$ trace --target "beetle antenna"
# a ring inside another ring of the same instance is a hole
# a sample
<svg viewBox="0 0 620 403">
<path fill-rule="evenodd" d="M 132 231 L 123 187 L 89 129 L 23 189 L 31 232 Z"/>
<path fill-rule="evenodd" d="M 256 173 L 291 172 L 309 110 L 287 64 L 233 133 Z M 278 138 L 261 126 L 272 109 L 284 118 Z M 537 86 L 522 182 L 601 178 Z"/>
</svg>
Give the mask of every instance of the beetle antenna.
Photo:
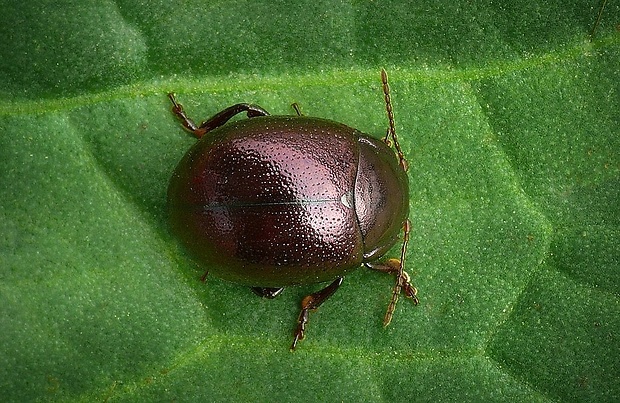
<svg viewBox="0 0 620 403">
<path fill-rule="evenodd" d="M 384 140 L 389 146 L 390 142 L 390 137 L 393 139 L 395 135 L 395 124 L 392 105 L 391 100 L 390 92 L 390 88 L 388 83 L 388 79 L 387 72 L 382 67 L 381 71 L 381 75 L 382 85 L 386 107 L 387 116 L 388 116 L 389 127 L 385 137 L 384 136 Z"/>
<path fill-rule="evenodd" d="M 396 136 L 395 128 L 395 124 L 390 92 L 390 88 L 388 82 L 388 78 L 387 73 L 383 67 L 381 73 L 382 86 L 386 105 L 386 110 L 388 118 L 389 123 L 389 127 L 383 140 L 386 144 L 390 145 L 390 136 L 392 140 L 395 148 L 398 155 L 399 161 L 401 166 L 404 171 L 408 171 L 408 165 Z"/>
<path fill-rule="evenodd" d="M 410 221 L 406 220 L 403 226 L 403 242 L 401 250 L 401 254 L 396 274 L 396 283 L 393 289 L 392 296 L 385 315 L 383 323 L 384 327 L 388 326 L 392 319 L 401 291 L 404 289 L 405 296 L 411 299 L 416 306 L 419 302 L 417 295 L 417 289 L 411 284 L 409 275 L 404 270 L 404 265 L 406 252 L 409 239 L 409 235 L 411 228 Z"/>
<path fill-rule="evenodd" d="M 599 10 L 597 16 L 596 20 L 593 26 L 589 36 L 589 41 L 592 42 L 594 38 L 596 30 L 600 22 L 602 15 L 604 9 L 606 5 L 608 0 L 603 0 Z"/>
</svg>

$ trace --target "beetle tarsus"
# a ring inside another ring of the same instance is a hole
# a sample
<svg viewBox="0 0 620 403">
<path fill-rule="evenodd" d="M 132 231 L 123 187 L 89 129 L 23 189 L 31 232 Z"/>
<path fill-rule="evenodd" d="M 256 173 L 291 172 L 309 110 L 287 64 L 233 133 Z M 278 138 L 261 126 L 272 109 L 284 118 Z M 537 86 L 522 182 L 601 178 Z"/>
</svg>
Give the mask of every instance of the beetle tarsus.
<svg viewBox="0 0 620 403">
<path fill-rule="evenodd" d="M 197 138 L 201 138 L 206 132 L 206 131 L 196 125 L 193 120 L 188 117 L 185 112 L 182 104 L 178 103 L 174 93 L 168 93 L 168 97 L 173 105 L 171 109 L 172 111 L 177 117 L 181 122 L 182 126 L 189 132 L 193 133 Z"/>
<path fill-rule="evenodd" d="M 409 273 L 403 272 L 404 276 L 405 274 L 405 279 L 404 283 L 402 287 L 404 293 L 406 297 L 411 299 L 415 306 L 419 305 L 419 300 L 417 296 L 417 288 L 410 283 L 410 278 L 408 274 Z"/>
<path fill-rule="evenodd" d="M 294 351 L 298 342 L 302 340 L 305 336 L 305 330 L 309 317 L 310 311 L 314 311 L 330 297 L 333 295 L 342 283 L 343 278 L 336 278 L 330 285 L 319 291 L 304 297 L 301 303 L 301 310 L 298 319 L 298 323 L 294 334 L 294 338 L 289 351 Z"/>
<path fill-rule="evenodd" d="M 309 313 L 310 309 L 302 309 L 298 318 L 298 324 L 294 334 L 294 338 L 289 351 L 294 351 L 296 347 L 298 342 L 304 339 L 305 335 L 305 328 L 309 318 Z M 303 307 L 303 301 L 302 304 Z"/>
</svg>

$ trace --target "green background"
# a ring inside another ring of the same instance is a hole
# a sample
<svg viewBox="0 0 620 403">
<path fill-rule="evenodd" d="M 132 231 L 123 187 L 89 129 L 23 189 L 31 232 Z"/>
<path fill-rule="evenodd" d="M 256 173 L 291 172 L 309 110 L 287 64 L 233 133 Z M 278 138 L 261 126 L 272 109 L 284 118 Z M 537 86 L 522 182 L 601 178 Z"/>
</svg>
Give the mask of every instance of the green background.
<svg viewBox="0 0 620 403">
<path fill-rule="evenodd" d="M 594 36 L 590 34 L 602 2 L 596 1 L 349 1 L 45 1 L 21 3 L 0 0 L 0 396 L 3 401 L 210 401 L 619 401 L 620 393 L 620 1 L 608 1 Z M 210 277 L 205 285 L 198 280 L 204 268 L 192 263 L 167 232 L 164 194 L 172 169 L 194 140 L 180 129 L 165 94 L 175 90 L 191 116 L 201 120 L 235 102 L 255 102 L 275 114 L 293 114 L 289 104 L 297 101 L 305 114 L 333 119 L 381 137 L 387 127 L 378 73 L 382 66 L 390 73 L 397 130 L 410 165 L 412 235 L 406 264 L 419 291 L 420 306 L 401 299 L 390 327 L 380 325 L 393 281 L 383 274 L 362 269 L 347 277 L 339 292 L 311 317 L 307 337 L 293 354 L 288 351 L 301 297 L 317 287 L 290 288 L 274 301 L 257 298 L 246 288 Z"/>
</svg>

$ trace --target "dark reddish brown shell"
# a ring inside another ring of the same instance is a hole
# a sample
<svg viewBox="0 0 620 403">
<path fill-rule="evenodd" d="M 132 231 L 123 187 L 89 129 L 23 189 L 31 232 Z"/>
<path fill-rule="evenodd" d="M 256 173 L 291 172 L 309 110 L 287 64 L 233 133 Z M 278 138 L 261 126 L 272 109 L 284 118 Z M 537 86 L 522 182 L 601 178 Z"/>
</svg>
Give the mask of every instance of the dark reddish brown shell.
<svg viewBox="0 0 620 403">
<path fill-rule="evenodd" d="M 251 286 L 272 287 L 317 283 L 333 280 L 382 255 L 397 241 L 399 232 L 408 214 L 407 179 L 392 150 L 384 144 L 340 123 L 317 118 L 290 116 L 267 116 L 246 119 L 226 124 L 211 131 L 192 147 L 177 166 L 169 184 L 168 201 L 173 232 L 180 237 L 187 249 L 217 277 Z"/>
</svg>

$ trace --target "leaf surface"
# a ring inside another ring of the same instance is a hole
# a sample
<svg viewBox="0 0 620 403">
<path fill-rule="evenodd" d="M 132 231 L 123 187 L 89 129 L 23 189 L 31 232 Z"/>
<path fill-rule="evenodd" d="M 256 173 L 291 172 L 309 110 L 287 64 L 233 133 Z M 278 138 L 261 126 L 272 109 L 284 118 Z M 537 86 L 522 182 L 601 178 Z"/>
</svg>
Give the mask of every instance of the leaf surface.
<svg viewBox="0 0 620 403">
<path fill-rule="evenodd" d="M 179 2 L 71 1 L 3 4 L 0 8 L 0 216 L 0 393 L 5 401 L 160 401 L 617 401 L 620 397 L 620 157 L 620 2 L 607 1 L 595 33 L 590 35 L 601 4 L 583 1 L 517 2 L 501 5 L 484 2 L 371 2 L 197 1 Z M 297 101 L 306 115 L 334 119 L 379 137 L 385 133 L 386 119 L 379 78 L 380 67 L 389 70 L 398 133 L 409 162 L 412 231 L 407 263 L 422 302 L 417 308 L 402 298 L 390 328 L 381 325 L 393 281 L 380 273 L 360 270 L 348 276 L 337 294 L 311 316 L 307 336 L 294 354 L 288 351 L 300 299 L 317 287 L 290 288 L 274 301 L 256 298 L 247 288 L 212 278 L 204 284 L 198 280 L 204 268 L 190 261 L 167 230 L 165 198 L 168 179 L 177 162 L 194 141 L 172 116 L 166 93 L 174 90 L 190 115 L 199 121 L 236 102 L 252 102 L 276 114 L 293 114 L 289 104 Z"/>
</svg>

